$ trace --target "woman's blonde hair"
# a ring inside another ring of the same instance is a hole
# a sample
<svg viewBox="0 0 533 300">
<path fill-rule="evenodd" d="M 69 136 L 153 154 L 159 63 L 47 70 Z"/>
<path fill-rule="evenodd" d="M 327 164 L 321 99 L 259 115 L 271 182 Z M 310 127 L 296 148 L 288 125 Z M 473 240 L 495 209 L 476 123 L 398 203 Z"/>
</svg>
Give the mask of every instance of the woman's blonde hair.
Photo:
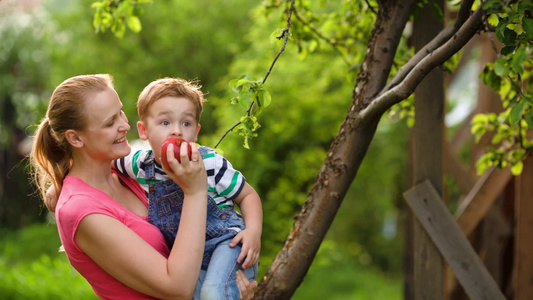
<svg viewBox="0 0 533 300">
<path fill-rule="evenodd" d="M 86 127 L 84 114 L 86 109 L 85 102 L 89 96 L 113 86 L 112 76 L 105 74 L 97 74 L 95 75 L 84 75 L 72 77 L 62 82 L 54 91 L 51 97 L 46 115 L 37 128 L 34 138 L 30 159 L 34 169 L 33 174 L 33 179 L 40 191 L 41 195 L 45 200 L 47 190 L 53 183 L 57 196 L 60 193 L 64 179 L 72 165 L 72 150 L 71 146 L 65 137 L 65 132 L 70 129 L 77 130 L 82 130 Z M 49 210 L 53 211 L 53 206 L 45 202 Z"/>
</svg>

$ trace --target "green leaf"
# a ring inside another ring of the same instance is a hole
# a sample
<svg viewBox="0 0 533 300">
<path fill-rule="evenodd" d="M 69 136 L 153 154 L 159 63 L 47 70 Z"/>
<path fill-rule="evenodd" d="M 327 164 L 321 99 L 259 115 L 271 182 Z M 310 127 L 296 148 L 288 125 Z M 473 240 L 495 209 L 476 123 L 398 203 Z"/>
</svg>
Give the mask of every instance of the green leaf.
<svg viewBox="0 0 533 300">
<path fill-rule="evenodd" d="M 505 19 L 501 19 L 496 28 L 496 36 L 499 41 L 503 43 L 505 39 L 505 32 L 509 23 L 509 21 Z"/>
<path fill-rule="evenodd" d="M 239 79 L 235 85 L 236 87 L 240 87 L 247 83 L 250 83 L 250 80 L 246 79 L 240 79 L 240 81 Z"/>
<path fill-rule="evenodd" d="M 496 133 L 492 139 L 491 143 L 495 145 L 500 143 L 501 142 L 503 138 L 503 134 L 499 133 L 497 133 L 497 135 Z"/>
<path fill-rule="evenodd" d="M 128 17 L 128 27 L 135 33 L 136 33 L 140 32 L 142 28 L 141 23 L 139 18 L 135 16 L 132 16 Z"/>
<path fill-rule="evenodd" d="M 476 163 L 477 171 L 478 175 L 480 175 L 484 173 L 486 169 L 492 165 L 490 158 L 491 154 L 489 153 L 481 156 L 480 158 Z"/>
<path fill-rule="evenodd" d="M 522 45 L 515 53 L 512 57 L 512 64 L 513 68 L 517 73 L 522 74 L 524 71 L 523 64 L 527 56 L 526 48 Z"/>
<path fill-rule="evenodd" d="M 479 141 L 483 135 L 486 131 L 486 127 L 482 124 L 475 124 L 471 129 L 472 133 L 475 137 L 476 142 L 480 142 Z"/>
<path fill-rule="evenodd" d="M 258 97 L 260 105 L 262 108 L 269 106 L 271 102 L 271 97 L 270 93 L 266 90 L 265 89 L 261 89 L 259 92 Z"/>
<path fill-rule="evenodd" d="M 499 22 L 498 16 L 495 14 L 491 14 L 493 15 L 490 15 L 487 21 L 488 21 L 490 25 L 495 26 L 497 26 Z"/>
<path fill-rule="evenodd" d="M 525 120 L 529 128 L 533 130 L 533 112 L 531 112 L 525 116 Z"/>
<path fill-rule="evenodd" d="M 511 171 L 514 176 L 517 176 L 521 174 L 523 169 L 523 162 L 521 161 L 519 161 L 511 165 Z"/>
<path fill-rule="evenodd" d="M 533 40 L 533 19 L 524 17 L 522 21 L 522 26 L 527 38 L 530 40 Z"/>
<path fill-rule="evenodd" d="M 482 78 L 483 84 L 490 86 L 494 91 L 499 91 L 501 86 L 501 79 L 495 72 L 495 71 L 486 66 L 482 74 L 480 74 L 481 78 Z"/>
<path fill-rule="evenodd" d="M 495 74 L 501 77 L 504 77 L 508 75 L 509 71 L 510 68 L 506 65 L 507 61 L 505 58 L 501 58 L 497 60 L 496 61 L 494 65 L 494 70 Z"/>
<path fill-rule="evenodd" d="M 476 114 L 473 118 L 471 122 L 472 124 L 479 123 L 486 123 L 488 120 L 488 116 L 485 114 Z"/>
<path fill-rule="evenodd" d="M 524 109 L 525 103 L 527 102 L 523 101 L 520 101 L 512 108 L 509 114 L 509 121 L 511 125 L 515 125 L 521 120 Z"/>
<path fill-rule="evenodd" d="M 239 93 L 238 100 L 239 104 L 245 108 L 246 109 L 248 109 L 251 104 L 251 101 L 252 91 L 249 90 L 245 91 L 244 90 Z"/>
<path fill-rule="evenodd" d="M 502 42 L 506 45 L 510 45 L 514 44 L 516 40 L 517 34 L 515 31 L 508 28 L 505 28 L 504 33 L 504 38 Z"/>
<path fill-rule="evenodd" d="M 504 56 L 505 56 L 514 52 L 516 48 L 516 45 L 512 44 L 513 45 L 508 45 L 504 47 L 500 50 L 500 53 Z"/>
<path fill-rule="evenodd" d="M 241 90 L 236 87 L 236 83 L 237 83 L 239 79 L 234 79 L 229 82 L 229 86 L 231 87 L 234 92 L 239 93 L 240 91 Z"/>
</svg>

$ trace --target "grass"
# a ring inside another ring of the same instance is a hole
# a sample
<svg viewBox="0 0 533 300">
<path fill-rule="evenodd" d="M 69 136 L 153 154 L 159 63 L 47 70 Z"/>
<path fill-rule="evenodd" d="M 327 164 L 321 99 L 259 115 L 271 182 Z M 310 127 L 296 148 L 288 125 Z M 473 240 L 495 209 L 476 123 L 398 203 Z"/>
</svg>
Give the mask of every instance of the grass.
<svg viewBox="0 0 533 300">
<path fill-rule="evenodd" d="M 342 263 L 335 266 L 327 266 L 311 267 L 301 286 L 297 290 L 291 299 L 298 300 L 317 299 L 340 300 L 388 300 L 403 299 L 402 288 L 402 281 L 397 277 L 388 277 L 380 271 L 371 268 L 358 266 L 352 263 Z"/>
<path fill-rule="evenodd" d="M 74 270 L 69 263 L 65 253 L 58 252 L 60 242 L 55 225 L 51 224 L 36 224 L 15 232 L 0 229 L 0 298 L 5 300 L 34 299 L 98 299 L 85 279 Z M 385 299 L 389 300 L 402 299 L 402 281 L 398 275 L 394 276 L 384 274 L 370 266 L 364 266 L 359 262 L 348 259 L 334 247 L 326 241 L 316 257 L 313 264 L 303 282 L 292 298 L 296 300 L 321 299 L 336 300 L 334 299 L 375 300 Z"/>
<path fill-rule="evenodd" d="M 30 226 L 16 232 L 4 230 L 0 230 L 0 298 L 7 300 L 40 299 L 98 299 L 85 279 L 71 267 L 65 254 L 58 252 L 60 242 L 55 225 L 49 224 L 39 224 Z"/>
</svg>

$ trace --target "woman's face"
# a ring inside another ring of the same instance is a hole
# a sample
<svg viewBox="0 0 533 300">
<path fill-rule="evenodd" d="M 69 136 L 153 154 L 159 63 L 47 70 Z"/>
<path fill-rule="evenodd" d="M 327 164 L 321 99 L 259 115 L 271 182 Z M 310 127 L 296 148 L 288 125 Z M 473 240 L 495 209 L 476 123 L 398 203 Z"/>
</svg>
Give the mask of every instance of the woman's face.
<svg viewBox="0 0 533 300">
<path fill-rule="evenodd" d="M 113 88 L 109 87 L 103 91 L 91 94 L 85 102 L 86 128 L 79 133 L 79 135 L 83 142 L 83 148 L 92 159 L 108 161 L 120 158 L 129 154 L 131 149 L 126 138 L 126 135 L 130 128 L 127 118 L 122 110 L 123 106 L 117 94 Z"/>
</svg>

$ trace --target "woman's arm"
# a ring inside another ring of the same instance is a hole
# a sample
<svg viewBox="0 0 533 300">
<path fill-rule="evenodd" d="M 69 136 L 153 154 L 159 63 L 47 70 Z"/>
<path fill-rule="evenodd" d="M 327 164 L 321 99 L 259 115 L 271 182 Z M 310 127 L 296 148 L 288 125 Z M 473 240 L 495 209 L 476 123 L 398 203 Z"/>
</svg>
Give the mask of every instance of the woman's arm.
<svg viewBox="0 0 533 300">
<path fill-rule="evenodd" d="M 127 286 L 144 294 L 163 299 L 192 299 L 201 261 L 201 256 L 191 251 L 186 255 L 179 249 L 178 240 L 168 259 L 163 256 L 134 232 L 119 221 L 111 217 L 100 214 L 92 214 L 84 218 L 78 227 L 75 239 L 77 244 L 92 260 L 113 277 Z M 188 241 L 183 240 L 182 249 Z"/>
</svg>

